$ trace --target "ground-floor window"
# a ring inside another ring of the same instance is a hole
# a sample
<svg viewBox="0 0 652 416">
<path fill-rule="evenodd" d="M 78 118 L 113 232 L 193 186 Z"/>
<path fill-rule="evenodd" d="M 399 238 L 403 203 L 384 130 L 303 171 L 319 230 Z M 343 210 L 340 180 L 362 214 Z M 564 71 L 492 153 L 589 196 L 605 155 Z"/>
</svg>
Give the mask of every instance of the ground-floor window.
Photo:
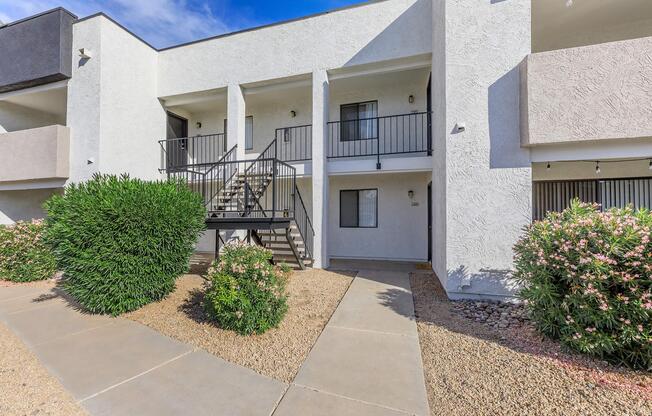
<svg viewBox="0 0 652 416">
<path fill-rule="evenodd" d="M 340 190 L 340 228 L 376 228 L 378 225 L 377 219 L 378 209 L 378 189 L 362 189 L 358 190 Z"/>
<path fill-rule="evenodd" d="M 624 178 L 620 179 L 582 180 L 552 181 L 538 181 L 533 183 L 533 220 L 541 220 L 548 211 L 558 212 L 567 208 L 572 200 L 577 198 L 584 202 L 597 203 L 605 210 L 614 207 L 624 207 L 630 204 L 636 209 L 641 208 L 652 209 L 652 178 Z"/>
</svg>

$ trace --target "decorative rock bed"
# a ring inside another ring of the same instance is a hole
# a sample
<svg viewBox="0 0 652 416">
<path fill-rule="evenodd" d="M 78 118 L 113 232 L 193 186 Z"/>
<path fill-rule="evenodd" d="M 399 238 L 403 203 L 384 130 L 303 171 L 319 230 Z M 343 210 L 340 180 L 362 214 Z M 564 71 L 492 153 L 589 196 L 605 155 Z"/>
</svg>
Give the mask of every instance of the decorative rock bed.
<svg viewBox="0 0 652 416">
<path fill-rule="evenodd" d="M 478 301 L 464 300 L 453 302 L 453 311 L 463 317 L 496 329 L 504 329 L 518 327 L 529 321 L 527 316 L 527 312 L 524 305 L 515 303 L 488 301 Z"/>
</svg>

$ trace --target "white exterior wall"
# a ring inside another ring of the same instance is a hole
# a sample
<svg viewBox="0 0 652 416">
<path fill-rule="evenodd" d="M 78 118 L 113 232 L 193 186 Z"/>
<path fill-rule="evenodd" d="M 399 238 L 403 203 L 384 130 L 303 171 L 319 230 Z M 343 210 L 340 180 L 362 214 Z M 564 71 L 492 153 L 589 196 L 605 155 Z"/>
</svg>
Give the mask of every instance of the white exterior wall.
<svg viewBox="0 0 652 416">
<path fill-rule="evenodd" d="M 377 259 L 412 261 L 427 261 L 427 186 L 430 179 L 430 173 L 406 173 L 402 174 L 387 174 L 330 176 L 330 185 L 328 211 L 329 221 L 329 257 L 334 258 Z M 340 190 L 378 189 L 378 228 L 340 228 Z M 414 190 L 414 199 L 410 200 L 407 193 Z"/>
<path fill-rule="evenodd" d="M 42 206 L 45 201 L 55 194 L 61 193 L 63 189 L 33 189 L 29 190 L 0 191 L 0 224 L 12 224 L 17 221 L 28 221 L 34 219 L 42 219 L 45 215 Z"/>
<path fill-rule="evenodd" d="M 243 84 L 310 73 L 315 70 L 337 68 L 431 53 L 431 0 L 387 0 L 333 12 L 310 18 L 165 50 L 160 53 L 159 66 L 159 96 L 163 97 L 218 88 L 233 84 Z M 188 68 L 192 68 L 192 76 L 188 76 Z"/>
<path fill-rule="evenodd" d="M 531 171 L 528 151 L 520 148 L 519 120 L 519 80 L 518 65 L 530 51 L 530 0 L 516 0 L 481 2 L 474 0 L 462 0 L 441 4 L 441 0 L 435 0 L 433 17 L 434 37 L 433 71 L 433 97 L 444 93 L 445 102 L 435 106 L 433 165 L 434 186 L 433 191 L 435 221 L 434 242 L 434 268 L 450 297 L 467 297 L 477 295 L 510 295 L 515 289 L 508 278 L 512 265 L 512 248 L 523 228 L 531 220 Z M 456 123 L 466 123 L 465 132 L 454 131 Z M 441 51 L 445 51 L 445 67 L 441 62 Z"/>
<path fill-rule="evenodd" d="M 10 132 L 46 126 L 58 124 L 65 125 L 65 117 L 61 117 L 56 115 L 35 110 L 31 108 L 8 102 L 0 101 L 0 133 Z"/>
<path fill-rule="evenodd" d="M 83 48 L 91 51 L 92 57 L 83 63 L 77 55 L 73 54 L 73 78 L 70 83 L 68 104 L 69 124 L 72 132 L 71 147 L 71 181 L 87 180 L 94 172 L 119 174 L 124 173 L 147 179 L 158 179 L 161 155 L 158 141 L 166 136 L 165 112 L 156 96 L 157 52 L 103 16 L 99 16 L 73 25 L 73 51 Z M 92 158 L 93 164 L 87 161 Z"/>
</svg>

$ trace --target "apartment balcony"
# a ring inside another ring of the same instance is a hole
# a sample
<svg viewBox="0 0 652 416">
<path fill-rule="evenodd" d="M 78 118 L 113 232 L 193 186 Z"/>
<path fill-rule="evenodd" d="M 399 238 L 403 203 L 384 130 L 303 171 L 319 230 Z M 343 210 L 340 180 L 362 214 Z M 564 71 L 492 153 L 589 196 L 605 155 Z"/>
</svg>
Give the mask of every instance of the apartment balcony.
<svg viewBox="0 0 652 416">
<path fill-rule="evenodd" d="M 14 22 L 0 28 L 0 92 L 11 91 L 71 78 L 72 64 L 72 24 L 76 17 L 63 9 L 58 8 L 47 12 Z"/>
<path fill-rule="evenodd" d="M 431 129 L 431 115 L 427 112 L 417 112 L 413 113 L 340 121 L 331 121 L 327 123 L 327 159 L 332 160 L 350 158 L 374 158 L 378 163 L 382 158 L 394 156 L 419 156 L 430 155 L 432 150 Z M 304 125 L 303 126 L 287 127 L 276 129 L 277 150 L 279 159 L 288 162 L 304 161 L 312 159 L 312 125 Z"/>
<path fill-rule="evenodd" d="M 645 138 L 652 137 L 652 107 L 649 103 L 652 96 L 652 67 L 649 60 L 649 52 L 652 48 L 652 37 L 634 39 L 530 54 L 521 65 L 521 129 L 522 145 L 528 147 L 574 143 Z"/>
<path fill-rule="evenodd" d="M 57 125 L 23 130 L 0 134 L 0 184 L 30 181 L 66 180 L 69 176 L 70 132 L 68 127 Z"/>
</svg>

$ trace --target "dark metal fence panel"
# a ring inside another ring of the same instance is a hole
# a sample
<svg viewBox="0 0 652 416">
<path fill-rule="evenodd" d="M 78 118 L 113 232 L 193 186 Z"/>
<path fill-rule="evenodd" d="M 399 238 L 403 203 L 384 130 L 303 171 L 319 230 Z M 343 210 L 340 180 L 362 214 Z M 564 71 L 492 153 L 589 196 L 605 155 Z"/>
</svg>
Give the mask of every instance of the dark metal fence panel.
<svg viewBox="0 0 652 416">
<path fill-rule="evenodd" d="M 277 145 L 278 159 L 285 162 L 312 160 L 312 125 L 304 125 L 302 126 L 287 127 L 276 129 L 275 137 Z"/>
<path fill-rule="evenodd" d="M 328 158 L 337 158 L 369 156 L 415 153 L 431 153 L 430 113 L 424 112 L 398 115 L 342 121 L 328 122 Z"/>
<path fill-rule="evenodd" d="M 550 181 L 534 181 L 533 186 L 533 220 L 539 220 L 544 218 L 547 212 L 559 212 L 567 208 L 572 200 L 576 198 L 584 202 L 601 204 L 601 209 L 605 210 L 615 207 L 622 208 L 631 204 L 635 209 L 642 208 L 652 209 L 652 178 L 626 178 L 624 179 L 586 180 Z"/>
<path fill-rule="evenodd" d="M 181 170 L 188 167 L 194 167 L 209 166 L 218 162 L 226 153 L 226 134 L 210 134 L 212 135 L 195 136 L 191 137 L 168 139 L 159 141 L 162 150 L 161 159 L 161 170 Z"/>
</svg>

